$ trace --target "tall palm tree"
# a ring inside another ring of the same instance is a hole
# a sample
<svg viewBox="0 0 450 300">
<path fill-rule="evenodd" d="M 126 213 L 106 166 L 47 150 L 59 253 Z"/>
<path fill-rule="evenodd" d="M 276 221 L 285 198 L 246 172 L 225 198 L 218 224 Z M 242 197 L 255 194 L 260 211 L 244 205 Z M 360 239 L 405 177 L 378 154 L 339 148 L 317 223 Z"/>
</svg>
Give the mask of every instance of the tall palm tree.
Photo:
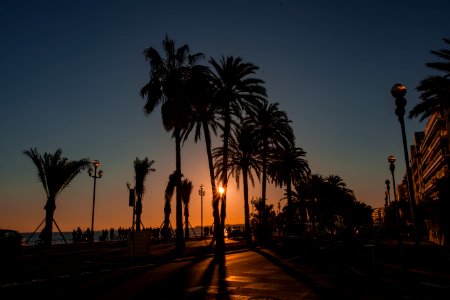
<svg viewBox="0 0 450 300">
<path fill-rule="evenodd" d="M 161 104 L 161 110 L 164 128 L 168 131 L 172 131 L 175 139 L 176 153 L 176 171 L 178 175 L 176 178 L 176 249 L 179 252 L 185 248 L 185 244 L 183 236 L 182 203 L 180 191 L 181 185 L 181 130 L 186 126 L 188 117 L 190 113 L 190 108 L 187 97 L 187 82 L 190 78 L 192 69 L 198 60 L 204 56 L 200 53 L 191 55 L 187 43 L 179 48 L 175 48 L 175 42 L 166 36 L 162 43 L 165 54 L 165 58 L 162 57 L 155 48 L 151 47 L 147 48 L 144 52 L 145 58 L 150 62 L 150 79 L 148 83 L 143 86 L 140 93 L 142 97 L 146 99 L 144 110 L 145 114 L 151 114 L 157 105 Z"/>
<path fill-rule="evenodd" d="M 192 182 L 188 179 L 184 179 L 182 182 L 181 189 L 182 193 L 181 194 L 184 207 L 185 227 L 185 238 L 189 238 L 189 204 L 191 195 L 193 188 Z"/>
<path fill-rule="evenodd" d="M 260 144 L 262 164 L 262 194 L 261 199 L 263 203 L 262 207 L 265 207 L 266 196 L 267 171 L 269 163 L 269 156 L 272 151 L 275 152 L 282 147 L 283 144 L 289 144 L 294 142 L 294 135 L 287 115 L 284 111 L 280 111 L 278 108 L 279 103 L 269 103 L 266 99 L 252 107 L 249 113 L 251 120 L 251 124 L 255 129 L 254 134 Z M 265 224 L 263 218 L 263 227 Z"/>
<path fill-rule="evenodd" d="M 217 101 L 219 100 L 220 110 L 223 120 L 223 162 L 224 162 L 221 180 L 222 185 L 225 191 L 221 198 L 220 225 L 215 223 L 216 245 L 217 254 L 222 255 L 224 252 L 224 231 L 226 215 L 226 207 L 228 176 L 228 146 L 233 114 L 239 114 L 250 105 L 260 101 L 266 96 L 266 90 L 262 85 L 264 82 L 260 79 L 252 77 L 259 68 L 251 63 L 246 63 L 239 57 L 229 56 L 226 58 L 222 56 L 219 62 L 212 58 L 209 61 L 213 68 L 211 75 Z"/>
<path fill-rule="evenodd" d="M 248 119 L 242 119 L 237 126 L 233 128 L 229 143 L 229 159 L 228 166 L 230 170 L 229 176 L 233 176 L 236 181 L 237 187 L 239 190 L 240 176 L 241 171 L 242 173 L 244 200 L 245 232 L 246 241 L 251 242 L 250 214 L 249 205 L 248 179 L 250 179 L 252 186 L 254 186 L 254 180 L 253 173 L 255 173 L 259 181 L 260 167 L 260 160 L 259 160 L 257 144 L 254 138 L 252 127 L 249 124 Z M 215 166 L 218 176 L 222 174 L 224 165 L 223 162 L 223 148 L 218 147 L 214 149 Z"/>
<path fill-rule="evenodd" d="M 45 226 L 40 237 L 43 239 L 44 246 L 51 247 L 54 216 L 54 212 L 56 209 L 56 199 L 60 194 L 80 172 L 89 166 L 90 162 L 87 158 L 72 161 L 62 156 L 62 150 L 58 149 L 53 153 L 45 152 L 42 156 L 36 148 L 30 148 L 22 152 L 31 159 L 36 167 L 39 180 L 43 186 L 46 193 L 47 199 L 44 208 L 46 212 L 45 222 Z"/>
<path fill-rule="evenodd" d="M 211 132 L 217 136 L 217 129 L 222 127 L 216 116 L 219 108 L 218 101 L 215 101 L 214 88 L 211 82 L 210 72 L 208 68 L 204 67 L 195 67 L 189 82 L 188 89 L 189 100 L 192 112 L 191 113 L 188 126 L 183 131 L 183 138 L 185 142 L 190 134 L 194 130 L 194 141 L 198 142 L 201 138 L 202 128 L 206 148 L 212 194 L 212 201 L 214 224 L 220 224 L 219 203 L 219 199 L 215 179 L 212 150 Z M 214 243 L 216 237 L 213 237 L 211 243 Z"/>
<path fill-rule="evenodd" d="M 154 160 L 150 160 L 146 157 L 141 161 L 137 156 L 134 161 L 135 179 L 135 191 L 137 197 L 135 215 L 136 213 L 136 225 L 137 223 L 136 231 L 141 231 L 141 225 L 142 203 L 143 195 L 145 190 L 144 183 L 146 177 L 150 172 L 154 172 L 156 170 L 150 167 L 154 164 Z"/>
<path fill-rule="evenodd" d="M 288 212 L 287 221 L 292 223 L 293 212 L 292 189 L 292 184 L 296 185 L 309 176 L 310 170 L 307 160 L 305 159 L 306 153 L 302 148 L 298 147 L 291 143 L 284 144 L 275 152 L 270 155 L 270 162 L 268 170 L 269 175 L 277 186 L 281 187 L 286 185 L 287 206 Z"/>
</svg>

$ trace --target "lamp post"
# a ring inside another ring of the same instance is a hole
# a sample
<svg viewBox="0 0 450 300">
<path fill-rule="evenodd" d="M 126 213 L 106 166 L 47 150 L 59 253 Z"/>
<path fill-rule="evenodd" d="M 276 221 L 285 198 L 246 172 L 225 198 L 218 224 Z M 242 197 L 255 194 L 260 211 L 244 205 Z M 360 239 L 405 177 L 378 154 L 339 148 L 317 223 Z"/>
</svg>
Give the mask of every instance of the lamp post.
<svg viewBox="0 0 450 300">
<path fill-rule="evenodd" d="M 92 213 L 91 226 L 91 233 L 90 242 L 94 242 L 94 215 L 95 205 L 96 185 L 96 180 L 97 178 L 101 178 L 103 176 L 103 172 L 104 171 L 100 170 L 97 172 L 98 167 L 100 166 L 100 162 L 98 160 L 94 160 L 92 163 L 95 169 L 89 168 L 88 171 L 89 176 L 94 178 L 93 197 Z"/>
<path fill-rule="evenodd" d="M 390 203 L 390 182 L 387 178 L 385 182 L 386 186 L 385 199 L 386 205 L 385 214 L 385 218 L 389 217 L 388 216 L 389 209 Z"/>
<path fill-rule="evenodd" d="M 202 239 L 204 237 L 203 224 L 203 196 L 205 196 L 204 185 L 202 184 L 201 183 L 200 187 L 199 191 L 198 191 L 201 198 L 201 235 Z"/>
<path fill-rule="evenodd" d="M 387 178 L 385 182 L 387 191 L 386 194 L 387 207 L 388 206 L 390 205 L 390 182 Z"/>
<path fill-rule="evenodd" d="M 402 137 L 404 154 L 405 161 L 407 174 L 407 179 L 411 212 L 411 217 L 413 222 L 414 228 L 414 232 L 416 245 L 420 244 L 419 243 L 419 239 L 417 231 L 416 210 L 416 206 L 414 189 L 412 179 L 412 172 L 409 161 L 409 156 L 407 147 L 407 143 L 405 131 L 404 117 L 405 111 L 405 107 L 407 102 L 404 97 L 406 93 L 407 89 L 403 84 L 398 83 L 393 86 L 391 90 L 391 94 L 395 99 L 395 104 L 396 106 L 395 113 L 397 116 L 401 126 Z"/>
<path fill-rule="evenodd" d="M 394 200 L 394 207 L 398 232 L 398 241 L 400 246 L 402 243 L 400 226 L 399 217 L 398 207 L 397 200 L 398 200 L 396 191 L 395 176 L 394 177 L 395 164 L 394 164 L 396 159 L 395 156 L 391 155 L 389 156 L 388 157 L 388 161 L 390 165 L 390 169 L 392 177 L 393 184 Z"/>
</svg>

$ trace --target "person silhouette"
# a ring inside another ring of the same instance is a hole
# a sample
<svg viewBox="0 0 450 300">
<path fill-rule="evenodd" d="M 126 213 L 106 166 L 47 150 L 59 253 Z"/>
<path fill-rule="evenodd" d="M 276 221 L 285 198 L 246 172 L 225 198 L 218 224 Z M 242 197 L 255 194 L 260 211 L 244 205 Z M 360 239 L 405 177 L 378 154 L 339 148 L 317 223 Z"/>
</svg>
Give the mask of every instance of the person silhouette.
<svg viewBox="0 0 450 300">
<path fill-rule="evenodd" d="M 86 241 L 90 241 L 92 237 L 91 236 L 91 232 L 89 228 L 90 227 L 88 227 L 85 232 L 84 235 L 84 240 Z"/>
</svg>

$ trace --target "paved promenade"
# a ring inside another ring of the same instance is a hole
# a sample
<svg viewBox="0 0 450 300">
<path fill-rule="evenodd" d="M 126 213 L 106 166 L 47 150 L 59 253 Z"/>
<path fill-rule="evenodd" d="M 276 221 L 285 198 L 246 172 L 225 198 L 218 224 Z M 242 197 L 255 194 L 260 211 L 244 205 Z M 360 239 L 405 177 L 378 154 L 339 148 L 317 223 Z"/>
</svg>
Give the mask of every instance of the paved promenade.
<svg viewBox="0 0 450 300">
<path fill-rule="evenodd" d="M 239 253 L 241 251 L 251 251 L 265 256 L 269 261 L 299 278 L 309 280 L 318 286 L 325 287 L 327 292 L 322 295 L 347 295 L 349 299 L 450 299 L 450 249 L 424 242 L 418 247 L 407 241 L 400 248 L 396 241 L 387 241 L 351 246 L 340 243 L 320 243 L 312 244 L 302 241 L 292 244 L 287 244 L 282 240 L 275 241 L 269 245 L 247 244 L 241 239 L 226 239 L 227 254 Z M 194 260 L 199 257 L 213 257 L 213 250 L 209 245 L 210 239 L 192 239 L 186 242 L 186 249 L 182 255 L 176 254 L 174 242 L 153 241 L 149 255 L 132 257 L 126 241 L 117 241 L 101 243 L 72 245 L 58 245 L 50 249 L 28 248 L 19 258 L 3 261 L 0 276 L 0 294 L 12 287 L 29 287 L 38 282 L 56 278 L 62 279 L 85 274 L 102 274 L 107 270 L 120 270 L 138 267 L 145 268 L 181 260 L 185 261 Z M 276 297 L 276 290 L 270 299 L 284 299 L 281 297 Z M 265 284 L 270 285 L 270 277 Z"/>
</svg>

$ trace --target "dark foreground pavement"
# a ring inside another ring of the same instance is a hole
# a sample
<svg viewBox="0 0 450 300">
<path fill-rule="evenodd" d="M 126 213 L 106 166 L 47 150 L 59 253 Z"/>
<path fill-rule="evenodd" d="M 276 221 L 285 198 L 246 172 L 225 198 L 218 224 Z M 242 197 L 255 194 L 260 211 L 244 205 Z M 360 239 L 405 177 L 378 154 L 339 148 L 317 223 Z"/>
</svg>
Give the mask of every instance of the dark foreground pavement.
<svg viewBox="0 0 450 300">
<path fill-rule="evenodd" d="M 336 242 L 311 243 L 311 241 L 278 241 L 264 246 L 255 244 L 247 245 L 243 240 L 227 240 L 227 256 L 235 261 L 245 256 L 237 254 L 246 252 L 245 259 L 254 259 L 256 266 L 252 265 L 242 268 L 239 262 L 233 265 L 227 261 L 224 268 L 229 268 L 229 273 L 234 275 L 218 279 L 219 283 L 223 281 L 228 283 L 229 290 L 219 293 L 212 288 L 216 286 L 212 282 L 208 293 L 192 294 L 199 297 L 191 299 L 297 299 L 288 288 L 300 283 L 309 287 L 298 291 L 298 299 L 450 299 L 450 252 L 447 248 L 424 243 L 419 247 L 407 242 L 401 247 L 392 241 L 352 245 Z M 155 242 L 151 247 L 150 255 L 141 256 L 131 256 L 126 241 L 99 243 L 92 245 L 62 245 L 49 249 L 29 248 L 19 257 L 2 261 L 0 277 L 0 296 L 19 291 L 42 292 L 39 286 L 54 286 L 59 284 L 70 292 L 65 295 L 70 297 L 71 279 L 95 281 L 107 274 L 129 272 L 138 268 L 152 274 L 170 264 L 175 269 L 174 261 L 181 264 L 191 261 L 199 262 L 199 259 L 212 259 L 213 250 L 209 245 L 209 240 L 194 239 L 187 242 L 186 249 L 182 255 L 176 255 L 173 242 Z M 256 281 L 251 284 L 241 285 L 243 278 L 248 281 Z M 271 269 L 270 276 L 255 276 L 263 274 Z M 257 261 L 257 257 L 264 258 L 263 262 Z M 114 284 L 120 285 L 116 276 Z M 310 288 L 314 292 L 304 292 Z M 120 297 L 109 299 L 129 299 Z M 251 285 L 253 289 L 243 288 Z M 205 268 L 210 265 L 205 262 Z M 178 284 L 173 282 L 174 288 Z"/>
</svg>

